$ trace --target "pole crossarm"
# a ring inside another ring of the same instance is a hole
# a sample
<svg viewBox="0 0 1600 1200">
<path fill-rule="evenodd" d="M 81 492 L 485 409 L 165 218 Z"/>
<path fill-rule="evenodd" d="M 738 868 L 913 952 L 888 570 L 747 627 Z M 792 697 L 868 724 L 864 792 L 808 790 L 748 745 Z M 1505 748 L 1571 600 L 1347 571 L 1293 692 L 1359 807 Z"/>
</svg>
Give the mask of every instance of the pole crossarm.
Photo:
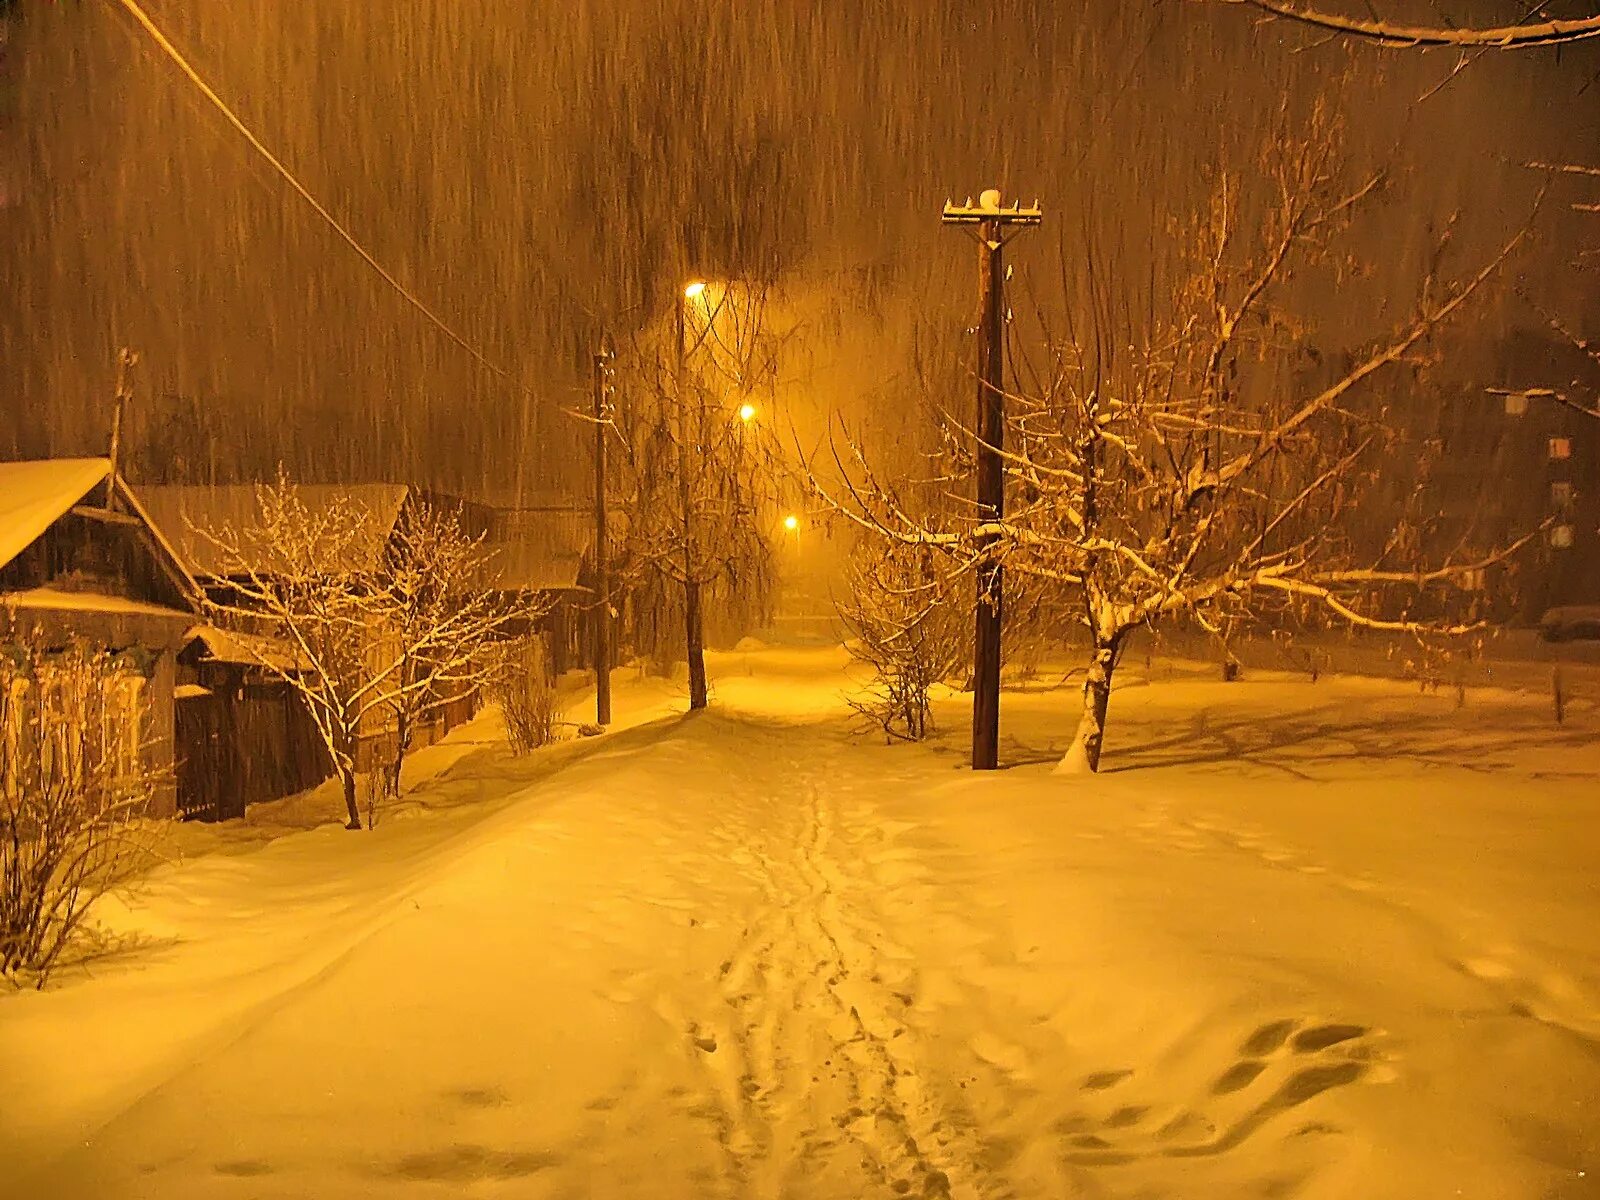
<svg viewBox="0 0 1600 1200">
<path fill-rule="evenodd" d="M 981 204 L 975 204 L 969 196 L 961 206 L 947 200 L 942 211 L 941 223 L 949 225 L 974 225 L 989 221 L 1004 225 L 1021 225 L 1036 226 L 1042 223 L 1043 216 L 1037 198 L 1029 208 L 1020 205 L 988 207 Z"/>
</svg>

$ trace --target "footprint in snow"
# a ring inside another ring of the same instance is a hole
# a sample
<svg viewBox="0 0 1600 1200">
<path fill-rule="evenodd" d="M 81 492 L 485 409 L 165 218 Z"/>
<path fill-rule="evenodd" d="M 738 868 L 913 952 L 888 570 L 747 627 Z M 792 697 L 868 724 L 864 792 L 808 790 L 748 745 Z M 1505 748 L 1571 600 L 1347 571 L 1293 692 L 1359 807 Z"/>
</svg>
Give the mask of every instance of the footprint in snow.
<svg viewBox="0 0 1600 1200">
<path fill-rule="evenodd" d="M 1054 1127 L 1063 1137 L 1062 1160 L 1075 1165 L 1115 1165 L 1146 1156 L 1193 1157 L 1220 1154 L 1237 1146 L 1273 1118 L 1294 1109 L 1325 1092 L 1354 1083 L 1368 1075 L 1377 1056 L 1366 1026 L 1344 1022 L 1306 1023 L 1297 1019 L 1280 1019 L 1260 1025 L 1241 1041 L 1237 1059 L 1212 1078 L 1206 1101 L 1192 1109 L 1182 1109 L 1156 1129 L 1152 1139 L 1139 1137 L 1139 1129 L 1151 1106 L 1125 1104 L 1095 1122 L 1083 1116 L 1058 1121 Z M 1132 1075 L 1131 1070 L 1098 1072 L 1085 1078 L 1081 1091 L 1106 1092 Z M 1208 1115 L 1205 1110 L 1214 1103 L 1219 1110 Z M 1324 1124 L 1316 1129 L 1331 1132 Z"/>
</svg>

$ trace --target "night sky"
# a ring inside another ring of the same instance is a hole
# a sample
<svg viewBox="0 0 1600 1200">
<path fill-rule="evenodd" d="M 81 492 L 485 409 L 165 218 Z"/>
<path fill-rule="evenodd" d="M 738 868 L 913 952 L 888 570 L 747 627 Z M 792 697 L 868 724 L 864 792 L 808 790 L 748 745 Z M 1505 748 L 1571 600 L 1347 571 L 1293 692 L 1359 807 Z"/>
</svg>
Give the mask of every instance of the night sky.
<svg viewBox="0 0 1600 1200">
<path fill-rule="evenodd" d="M 825 413 L 888 425 L 921 353 L 945 354 L 971 320 L 972 248 L 937 222 L 941 203 L 993 186 L 1044 205 L 1049 224 L 1015 249 L 1016 295 L 1059 304 L 1090 253 L 1141 288 L 1164 277 L 1175 229 L 1231 170 L 1250 205 L 1253 149 L 1276 128 L 1292 137 L 1316 102 L 1343 116 L 1343 158 L 1352 176 L 1386 170 L 1384 195 L 1341 245 L 1341 265 L 1299 279 L 1294 300 L 1309 343 L 1331 352 L 1372 337 L 1410 312 L 1437 234 L 1459 210 L 1445 273 L 1464 274 L 1522 225 L 1540 178 L 1524 160 L 1584 161 L 1600 139 L 1600 48 L 1479 55 L 1452 77 L 1459 55 L 1350 47 L 1235 6 L 1166 0 L 825 5 L 783 0 L 703 4 L 587 0 L 568 6 L 405 0 L 378 6 L 152 1 L 147 9 L 228 103 L 382 262 L 511 378 L 485 370 L 396 296 L 250 150 L 115 4 L 75 0 L 10 13 L 0 96 L 0 362 L 6 374 L 0 453 L 8 457 L 101 451 L 118 345 L 142 352 L 130 472 L 153 478 L 259 478 L 281 459 L 304 478 L 403 478 L 485 492 L 564 486 L 589 351 L 602 325 L 627 336 L 661 320 L 685 275 L 762 280 L 776 285 L 795 335 L 782 415 L 814 433 Z M 1507 327 L 1539 323 L 1516 286 L 1577 327 L 1593 331 L 1593 280 L 1569 264 L 1600 241 L 1600 219 L 1569 206 L 1595 197 L 1571 177 L 1552 187 L 1534 246 L 1448 340 L 1441 369 L 1466 380 L 1495 375 L 1494 346 Z M 1489 2 L 1452 15 L 1506 15 L 1510 5 Z"/>
</svg>

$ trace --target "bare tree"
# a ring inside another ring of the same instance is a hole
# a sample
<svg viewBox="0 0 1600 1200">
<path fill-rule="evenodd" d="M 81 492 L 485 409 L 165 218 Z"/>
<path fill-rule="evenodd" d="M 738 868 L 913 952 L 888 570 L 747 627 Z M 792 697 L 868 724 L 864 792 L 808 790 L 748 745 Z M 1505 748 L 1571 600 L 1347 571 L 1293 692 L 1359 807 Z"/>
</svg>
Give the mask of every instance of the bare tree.
<svg viewBox="0 0 1600 1200">
<path fill-rule="evenodd" d="M 867 538 L 858 547 L 848 573 L 849 594 L 835 605 L 852 638 L 845 645 L 853 658 L 871 667 L 875 675 L 864 696 L 850 700 L 852 707 L 875 722 L 887 735 L 921 741 L 932 729 L 930 693 L 933 686 L 968 668 L 971 656 L 971 621 L 966 607 L 950 592 L 947 565 L 930 547 Z"/>
<path fill-rule="evenodd" d="M 170 781 L 170 770 L 152 766 L 151 745 L 141 732 L 140 676 L 106 654 L 76 642 L 52 654 L 38 637 L 26 637 L 15 643 L 17 654 L 0 657 L 0 977 L 15 980 L 26 976 L 42 987 L 65 950 L 76 940 L 95 901 L 149 865 L 155 844 L 146 819 L 160 790 Z"/>
<path fill-rule="evenodd" d="M 314 509 L 302 502 L 294 485 L 281 475 L 275 484 L 258 487 L 258 518 L 243 528 L 195 529 L 216 551 L 219 597 L 209 603 L 218 620 L 265 637 L 240 639 L 260 665 L 295 689 L 307 706 L 342 785 L 349 829 L 362 827 L 357 797 L 357 760 L 362 735 L 388 719 L 399 736 L 394 758 L 384 767 L 393 780 L 418 716 L 483 677 L 488 662 L 478 654 L 516 612 L 492 603 L 484 586 L 484 556 L 449 515 L 419 504 L 392 535 L 371 510 L 346 494 Z"/>
<path fill-rule="evenodd" d="M 418 725 L 445 705 L 484 686 L 498 667 L 491 643 L 514 621 L 522 624 L 538 616 L 545 606 L 530 595 L 507 599 L 490 587 L 492 562 L 479 539 L 465 534 L 455 512 L 421 501 L 406 508 L 384 548 L 377 579 L 381 630 L 376 646 L 394 654 L 393 675 L 377 689 L 394 732 L 391 752 L 380 776 L 382 796 L 399 795 L 401 770 Z"/>
<path fill-rule="evenodd" d="M 530 634 L 504 642 L 499 648 L 494 672 L 489 682 L 492 694 L 500 706 L 510 747 L 515 755 L 524 755 L 553 741 L 558 718 L 557 697 L 547 646 L 541 635 Z"/>
<path fill-rule="evenodd" d="M 618 500 L 627 522 L 617 568 L 635 595 L 636 629 L 648 644 L 638 649 L 661 651 L 667 643 L 661 619 L 671 589 L 680 595 L 692 709 L 707 703 L 702 608 L 711 600 L 749 615 L 761 612 L 770 600 L 771 552 L 765 529 L 779 472 L 774 444 L 763 423 L 774 394 L 781 341 L 772 331 L 766 290 L 755 286 L 721 285 L 685 299 L 682 326 L 667 339 L 641 339 L 617 362 L 618 396 L 614 419 L 622 452 L 616 458 Z"/>
<path fill-rule="evenodd" d="M 1008 512 L 1000 523 L 980 523 L 970 509 L 953 509 L 932 523 L 902 503 L 852 445 L 845 493 L 818 486 L 860 525 L 894 541 L 938 548 L 963 572 L 976 572 L 990 538 L 1007 574 L 1046 582 L 1076 602 L 1089 645 L 1082 715 L 1061 769 L 1098 769 L 1114 672 L 1132 631 L 1183 619 L 1217 635 L 1230 620 L 1313 607 L 1352 625 L 1389 630 L 1460 629 L 1445 605 L 1424 611 L 1412 604 L 1419 593 L 1449 591 L 1463 577 L 1503 558 L 1510 549 L 1427 545 L 1418 523 L 1390 518 L 1382 524 L 1360 510 L 1380 467 L 1392 472 L 1401 460 L 1390 443 L 1401 431 L 1356 405 L 1363 387 L 1380 372 L 1413 356 L 1430 332 L 1457 313 L 1523 239 L 1520 233 L 1477 272 L 1449 286 L 1430 274 L 1413 316 L 1327 382 L 1307 385 L 1291 367 L 1298 332 L 1288 305 L 1290 275 L 1330 256 L 1329 244 L 1380 186 L 1377 174 L 1346 181 L 1340 168 L 1336 131 L 1319 107 L 1302 128 L 1278 131 L 1252 169 L 1268 195 L 1259 207 L 1243 203 L 1240 175 L 1221 174 L 1210 209 L 1177 230 L 1182 254 L 1179 286 L 1149 285 L 1097 266 L 1091 246 L 1085 298 L 1069 308 L 1063 335 L 1041 314 L 1042 347 L 1016 349 L 1022 384 L 1008 402 L 1003 452 L 1008 474 Z M 958 428 L 948 475 L 967 470 L 973 438 Z"/>
<path fill-rule="evenodd" d="M 1545 19 L 1500 26 L 1417 26 L 1384 20 L 1368 4 L 1366 17 L 1356 17 L 1310 8 L 1282 0 L 1229 0 L 1233 3 L 1247 4 L 1266 13 L 1339 35 L 1395 47 L 1440 47 L 1506 49 L 1524 49 L 1566 44 L 1600 36 L 1600 14 L 1572 19 Z"/>
<path fill-rule="evenodd" d="M 1528 401 L 1549 401 L 1589 418 L 1600 419 L 1600 393 L 1580 379 L 1574 379 L 1566 383 L 1518 388 L 1488 388 L 1488 393 Z M 1525 299 L 1539 312 L 1549 326 L 1562 341 L 1587 359 L 1594 370 L 1600 371 L 1600 345 L 1593 339 L 1585 338 L 1559 317 L 1547 311 L 1531 297 L 1524 295 Z"/>
</svg>

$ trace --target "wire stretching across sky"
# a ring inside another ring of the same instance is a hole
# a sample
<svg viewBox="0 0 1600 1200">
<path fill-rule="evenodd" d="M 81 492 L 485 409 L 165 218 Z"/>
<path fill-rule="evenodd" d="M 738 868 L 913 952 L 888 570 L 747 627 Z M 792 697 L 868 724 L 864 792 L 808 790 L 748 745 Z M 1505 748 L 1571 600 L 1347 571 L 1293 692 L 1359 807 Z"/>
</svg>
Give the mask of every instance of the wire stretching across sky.
<svg viewBox="0 0 1600 1200">
<path fill-rule="evenodd" d="M 375 258 L 333 214 L 329 212 L 212 88 L 135 0 L 105 0 L 113 7 L 120 7 L 128 12 L 203 95 L 339 237 L 365 261 L 369 267 L 424 317 L 489 371 L 509 382 L 513 378 L 510 372 L 492 361 L 410 290 Z"/>
</svg>

